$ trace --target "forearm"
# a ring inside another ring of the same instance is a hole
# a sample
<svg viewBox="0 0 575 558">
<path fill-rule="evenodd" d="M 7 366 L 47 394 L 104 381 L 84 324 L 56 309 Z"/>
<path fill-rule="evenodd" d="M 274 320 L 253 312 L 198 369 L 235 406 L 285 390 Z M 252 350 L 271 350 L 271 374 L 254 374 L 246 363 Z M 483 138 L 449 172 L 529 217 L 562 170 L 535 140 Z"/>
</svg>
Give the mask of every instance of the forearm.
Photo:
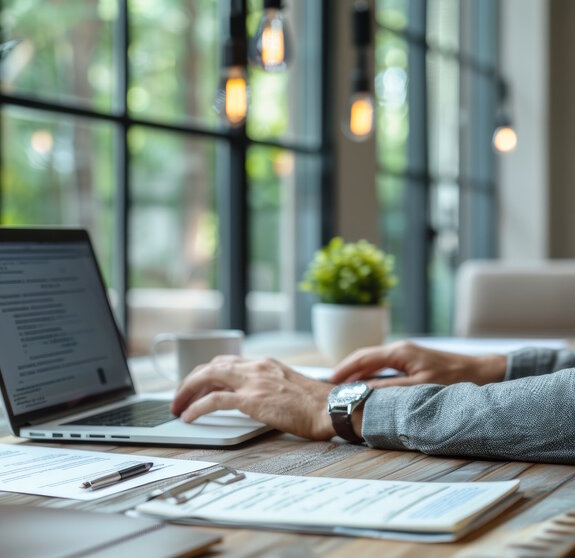
<svg viewBox="0 0 575 558">
<path fill-rule="evenodd" d="M 369 446 L 385 449 L 418 450 L 428 454 L 563 463 L 575 463 L 575 447 L 572 442 L 575 437 L 575 370 L 571 369 L 547 375 L 479 386 L 471 383 L 454 384 L 449 386 L 427 385 L 378 389 L 367 400 L 363 413 L 362 434 Z"/>
<path fill-rule="evenodd" d="M 504 380 L 510 380 L 528 376 L 537 376 L 547 374 L 568 368 L 575 367 L 575 354 L 572 350 L 564 349 L 559 350 L 540 348 L 526 348 L 510 353 L 507 358 L 507 367 Z"/>
</svg>

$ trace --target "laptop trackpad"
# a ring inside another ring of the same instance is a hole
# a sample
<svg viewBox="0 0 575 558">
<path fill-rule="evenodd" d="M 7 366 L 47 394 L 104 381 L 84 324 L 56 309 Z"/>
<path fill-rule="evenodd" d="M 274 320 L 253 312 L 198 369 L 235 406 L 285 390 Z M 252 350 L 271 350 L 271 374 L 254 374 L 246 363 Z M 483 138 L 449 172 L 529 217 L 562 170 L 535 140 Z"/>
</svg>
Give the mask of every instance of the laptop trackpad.
<svg viewBox="0 0 575 558">
<path fill-rule="evenodd" d="M 237 427 L 258 426 L 263 424 L 254 420 L 247 415 L 237 410 L 221 410 L 202 416 L 195 420 L 192 424 L 200 426 L 233 426 Z"/>
</svg>

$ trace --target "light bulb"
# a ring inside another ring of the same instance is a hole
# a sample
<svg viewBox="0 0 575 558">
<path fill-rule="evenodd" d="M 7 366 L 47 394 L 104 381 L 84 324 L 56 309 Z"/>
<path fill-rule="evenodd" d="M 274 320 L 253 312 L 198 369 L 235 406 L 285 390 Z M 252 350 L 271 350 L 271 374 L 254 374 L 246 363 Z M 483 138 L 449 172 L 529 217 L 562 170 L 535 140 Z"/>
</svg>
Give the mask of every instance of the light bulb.
<svg viewBox="0 0 575 558">
<path fill-rule="evenodd" d="M 351 91 L 344 114 L 343 131 L 350 139 L 357 142 L 367 141 L 373 134 L 374 129 L 375 107 L 374 100 L 371 92 L 367 53 L 370 43 L 371 32 L 370 23 L 370 9 L 366 0 L 356 0 L 353 5 L 351 22 L 352 28 L 353 45 L 356 51 L 357 61 L 351 73 Z"/>
<path fill-rule="evenodd" d="M 283 26 L 278 24 L 278 18 L 268 19 L 262 31 L 261 42 L 261 56 L 262 62 L 265 68 L 274 68 L 285 64 L 285 39 Z"/>
<path fill-rule="evenodd" d="M 492 145 L 495 150 L 500 153 L 508 153 L 512 151 L 516 148 L 518 139 L 517 135 L 512 123 L 513 121 L 510 114 L 509 87 L 503 79 L 499 79 L 497 83 L 498 87 L 498 99 L 497 112 L 495 116 L 495 127 L 492 138 Z"/>
<path fill-rule="evenodd" d="M 231 126 L 240 126 L 245 122 L 247 114 L 248 102 L 248 89 L 245 68 L 238 66 L 234 66 L 224 69 L 216 97 L 215 108 L 222 118 Z"/>
<path fill-rule="evenodd" d="M 514 150 L 517 145 L 517 135 L 514 129 L 508 125 L 502 125 L 495 129 L 492 140 L 493 146 L 499 153 L 508 153 Z"/>
<path fill-rule="evenodd" d="M 361 91 L 352 94 L 348 102 L 348 107 L 345 114 L 345 120 L 343 124 L 344 130 L 350 139 L 357 141 L 364 141 L 371 137 L 374 127 L 374 102 L 370 92 Z"/>
<path fill-rule="evenodd" d="M 39 154 L 46 154 L 53 150 L 54 140 L 52 133 L 47 130 L 37 130 L 32 134 L 30 142 L 33 149 Z"/>
<path fill-rule="evenodd" d="M 286 20 L 280 8 L 282 6 L 276 2 L 275 6 L 266 8 L 258 29 L 256 36 L 256 55 L 255 62 L 267 71 L 280 71 L 285 70 L 289 61 L 291 48 L 288 29 Z"/>
</svg>

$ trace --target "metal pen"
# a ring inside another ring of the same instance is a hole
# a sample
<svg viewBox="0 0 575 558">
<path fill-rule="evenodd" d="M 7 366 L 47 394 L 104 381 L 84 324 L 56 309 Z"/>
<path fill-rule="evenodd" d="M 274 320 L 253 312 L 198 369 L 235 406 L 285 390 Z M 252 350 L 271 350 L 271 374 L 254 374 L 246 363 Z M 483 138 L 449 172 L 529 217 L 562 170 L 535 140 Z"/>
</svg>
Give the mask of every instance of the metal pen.
<svg viewBox="0 0 575 558">
<path fill-rule="evenodd" d="M 81 488 L 90 489 L 96 489 L 108 486 L 137 475 L 148 472 L 153 466 L 153 462 L 145 462 L 147 463 L 142 463 L 116 471 L 88 481 L 83 482 L 80 486 Z"/>
</svg>

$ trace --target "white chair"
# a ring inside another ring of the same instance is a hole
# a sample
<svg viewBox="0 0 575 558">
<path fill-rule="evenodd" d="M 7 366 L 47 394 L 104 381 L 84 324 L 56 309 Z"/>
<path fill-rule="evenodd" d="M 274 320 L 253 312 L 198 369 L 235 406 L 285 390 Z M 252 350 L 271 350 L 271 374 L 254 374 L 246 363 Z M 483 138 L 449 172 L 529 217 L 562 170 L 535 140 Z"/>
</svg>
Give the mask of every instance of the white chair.
<svg viewBox="0 0 575 558">
<path fill-rule="evenodd" d="M 575 260 L 549 260 L 525 263 L 507 262 L 495 260 L 469 260 L 461 265 L 457 274 L 454 325 L 454 335 L 468 337 L 558 337 L 575 339 Z"/>
</svg>

